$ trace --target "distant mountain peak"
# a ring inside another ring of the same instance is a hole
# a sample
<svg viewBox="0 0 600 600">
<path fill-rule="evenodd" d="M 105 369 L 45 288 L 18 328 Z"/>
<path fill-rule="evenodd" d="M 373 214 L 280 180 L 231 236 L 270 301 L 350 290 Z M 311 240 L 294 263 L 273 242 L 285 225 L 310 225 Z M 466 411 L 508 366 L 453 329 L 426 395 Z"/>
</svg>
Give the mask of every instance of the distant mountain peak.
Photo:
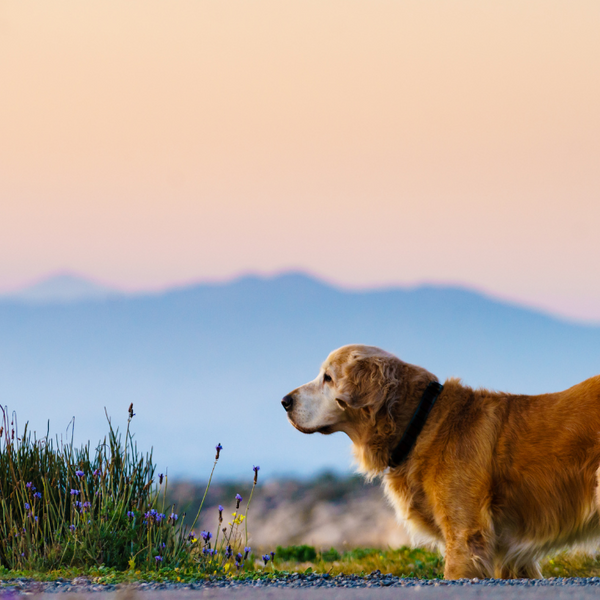
<svg viewBox="0 0 600 600">
<path fill-rule="evenodd" d="M 52 275 L 14 292 L 5 295 L 4 298 L 35 304 L 67 304 L 85 301 L 99 301 L 120 295 L 120 291 L 97 283 L 91 280 L 76 274 L 66 272 Z"/>
</svg>

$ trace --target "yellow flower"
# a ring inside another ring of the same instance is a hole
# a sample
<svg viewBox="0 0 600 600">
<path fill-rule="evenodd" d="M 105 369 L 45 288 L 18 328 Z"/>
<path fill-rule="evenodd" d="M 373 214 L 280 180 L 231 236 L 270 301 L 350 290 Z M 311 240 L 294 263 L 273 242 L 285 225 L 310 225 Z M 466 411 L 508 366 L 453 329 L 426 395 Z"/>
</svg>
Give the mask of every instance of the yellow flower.
<svg viewBox="0 0 600 600">
<path fill-rule="evenodd" d="M 230 567 L 230 563 L 226 563 L 224 567 L 224 570 L 227 572 L 228 571 Z"/>
</svg>

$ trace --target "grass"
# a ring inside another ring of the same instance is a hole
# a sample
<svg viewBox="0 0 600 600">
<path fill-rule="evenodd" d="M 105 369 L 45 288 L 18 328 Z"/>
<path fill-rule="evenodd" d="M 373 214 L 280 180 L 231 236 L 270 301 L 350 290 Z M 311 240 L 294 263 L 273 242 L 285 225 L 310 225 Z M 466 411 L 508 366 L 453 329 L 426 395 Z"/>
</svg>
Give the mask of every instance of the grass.
<svg viewBox="0 0 600 600">
<path fill-rule="evenodd" d="M 401 577 L 414 577 L 424 579 L 443 579 L 444 561 L 440 554 L 423 549 L 405 547 L 387 550 L 360 548 L 340 553 L 334 549 L 318 552 L 310 546 L 292 546 L 277 549 L 275 565 L 278 570 L 287 571 L 303 572 L 309 569 L 313 572 L 328 573 L 335 576 L 341 573 L 348 574 L 365 575 L 377 570 Z M 542 560 L 542 572 L 544 577 L 593 577 L 600 576 L 600 554 L 595 556 L 589 554 L 564 552 Z M 309 556 L 313 558 L 301 560 Z"/>
<path fill-rule="evenodd" d="M 334 560 L 327 560 L 328 551 L 321 553 L 316 552 L 313 561 L 299 561 L 291 558 L 299 547 L 279 548 L 284 558 L 277 558 L 266 566 L 250 561 L 243 570 L 229 573 L 232 577 L 269 578 L 294 573 L 328 573 L 332 576 L 343 574 L 365 575 L 377 570 L 383 573 L 403 577 L 414 577 L 422 579 L 441 579 L 443 575 L 443 559 L 438 553 L 405 547 L 395 550 L 383 550 L 358 548 L 341 554 L 337 552 Z M 40 581 L 50 581 L 58 579 L 71 580 L 77 577 L 84 577 L 98 584 L 134 583 L 140 581 L 189 583 L 201 581 L 210 575 L 194 567 L 183 568 L 166 566 L 158 569 L 121 569 L 101 567 L 65 567 L 44 571 L 24 569 L 20 570 L 0 568 L 0 581 L 22 577 Z M 587 555 L 563 553 L 543 561 L 543 573 L 545 577 L 587 577 L 600 576 L 600 558 Z"/>
<path fill-rule="evenodd" d="M 222 507 L 215 516 L 215 534 L 205 530 L 196 536 L 194 527 L 202 509 L 201 503 L 194 519 L 187 523 L 184 515 L 179 516 L 174 505 L 166 505 L 168 479 L 161 474 L 156 476 L 151 453 L 140 454 L 129 427 L 134 416 L 131 404 L 125 433 L 122 437 L 108 418 L 108 436 L 94 449 L 87 445 L 77 449 L 73 443 L 47 437 L 38 439 L 25 428 L 21 436 L 18 430 L 16 416 L 4 409 L 0 426 L 0 568 L 3 573 L 51 573 L 58 570 L 81 569 L 85 572 L 158 573 L 163 569 L 167 571 L 193 573 L 198 576 L 236 572 L 244 568 L 250 553 L 246 518 L 258 475 L 258 468 L 254 467 L 254 481 L 245 508 L 241 508 L 242 496 L 236 495 L 236 509 L 231 522 L 223 523 Z M 219 443 L 213 467 L 204 496 L 208 490 L 222 448 Z"/>
</svg>

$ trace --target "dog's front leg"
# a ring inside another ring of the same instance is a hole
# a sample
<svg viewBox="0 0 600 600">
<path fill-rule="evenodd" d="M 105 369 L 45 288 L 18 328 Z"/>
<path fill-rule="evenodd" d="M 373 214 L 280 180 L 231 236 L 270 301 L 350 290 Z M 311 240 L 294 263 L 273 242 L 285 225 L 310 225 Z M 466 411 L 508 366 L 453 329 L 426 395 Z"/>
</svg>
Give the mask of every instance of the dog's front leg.
<svg viewBox="0 0 600 600">
<path fill-rule="evenodd" d="M 493 549 L 492 536 L 482 528 L 476 528 L 468 531 L 456 532 L 448 531 L 446 537 L 445 562 L 444 579 L 479 578 L 485 578 L 493 576 Z"/>
</svg>

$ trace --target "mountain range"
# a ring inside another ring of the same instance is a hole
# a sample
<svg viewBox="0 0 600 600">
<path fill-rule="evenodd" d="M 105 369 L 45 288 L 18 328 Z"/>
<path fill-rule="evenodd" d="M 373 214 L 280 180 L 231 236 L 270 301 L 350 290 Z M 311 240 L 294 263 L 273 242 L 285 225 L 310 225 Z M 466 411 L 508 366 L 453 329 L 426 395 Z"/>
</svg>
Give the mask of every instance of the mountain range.
<svg viewBox="0 0 600 600">
<path fill-rule="evenodd" d="M 288 424 L 279 401 L 287 392 L 316 376 L 320 365 L 332 349 L 348 343 L 362 343 L 380 346 L 435 373 L 441 379 L 458 375 L 466 384 L 519 393 L 541 393 L 561 390 L 600 372 L 600 327 L 572 323 L 458 287 L 428 286 L 354 292 L 337 289 L 304 274 L 291 273 L 270 278 L 244 277 L 228 283 L 195 285 L 153 294 L 127 295 L 110 293 L 47 297 L 35 302 L 17 296 L 0 298 L 0 403 L 17 412 L 21 431 L 26 420 L 39 435 L 49 431 L 65 437 L 70 419 L 75 418 L 75 442 L 98 441 L 106 430 L 105 407 L 114 424 L 123 428 L 131 401 L 136 413 L 132 423 L 140 450 L 153 449 L 159 468 L 179 477 L 205 478 L 213 462 L 215 445 L 220 442 L 224 448 L 217 472 L 218 477 L 252 476 L 252 465 L 261 465 L 261 476 L 288 474 L 307 476 L 327 468 L 345 472 L 350 468 L 349 440 L 342 434 L 327 436 L 300 434 Z"/>
</svg>

